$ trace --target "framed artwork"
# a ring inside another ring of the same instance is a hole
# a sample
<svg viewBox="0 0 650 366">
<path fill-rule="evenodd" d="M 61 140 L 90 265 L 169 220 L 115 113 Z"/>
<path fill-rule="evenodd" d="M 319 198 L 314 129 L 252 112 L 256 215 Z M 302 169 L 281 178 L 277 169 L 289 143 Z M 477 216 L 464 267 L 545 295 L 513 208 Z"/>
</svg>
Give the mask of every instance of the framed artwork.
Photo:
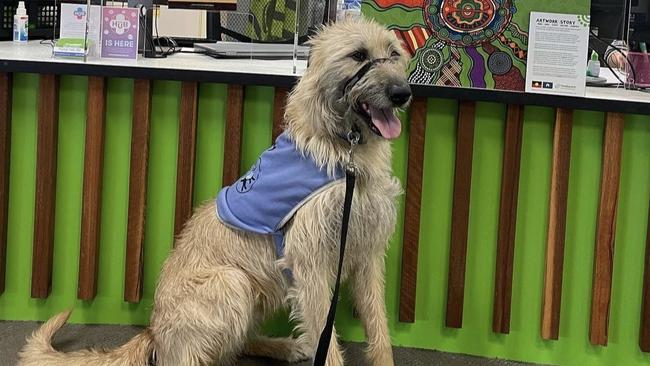
<svg viewBox="0 0 650 366">
<path fill-rule="evenodd" d="M 574 14 L 589 14 L 590 0 L 547 0 L 543 1 L 509 0 L 364 0 L 362 7 L 363 14 L 378 21 L 394 31 L 412 57 L 408 70 L 410 83 L 421 84 L 523 91 L 525 87 L 529 16 L 531 11 L 541 11 Z"/>
</svg>

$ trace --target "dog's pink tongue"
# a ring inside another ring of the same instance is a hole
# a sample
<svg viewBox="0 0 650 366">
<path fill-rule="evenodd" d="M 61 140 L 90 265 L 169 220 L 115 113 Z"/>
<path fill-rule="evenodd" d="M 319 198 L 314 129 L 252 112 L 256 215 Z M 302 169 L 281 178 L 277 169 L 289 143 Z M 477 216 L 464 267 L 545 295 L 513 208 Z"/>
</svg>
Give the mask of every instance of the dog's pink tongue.
<svg viewBox="0 0 650 366">
<path fill-rule="evenodd" d="M 382 136 L 387 139 L 394 139 L 400 136 L 401 130 L 401 122 L 395 115 L 392 108 L 382 109 L 374 107 L 370 107 L 370 115 L 373 123 L 380 131 Z"/>
</svg>

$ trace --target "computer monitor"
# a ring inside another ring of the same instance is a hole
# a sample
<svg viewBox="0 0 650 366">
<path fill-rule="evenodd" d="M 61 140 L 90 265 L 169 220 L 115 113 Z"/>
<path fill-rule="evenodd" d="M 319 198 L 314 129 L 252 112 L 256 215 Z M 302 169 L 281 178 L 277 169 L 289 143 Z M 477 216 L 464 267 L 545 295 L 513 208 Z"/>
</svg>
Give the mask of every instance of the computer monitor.
<svg viewBox="0 0 650 366">
<path fill-rule="evenodd" d="M 297 2 L 277 2 L 266 0 L 237 0 L 236 12 L 227 12 L 223 14 L 212 12 L 208 13 L 207 26 L 207 34 L 209 39 L 228 41 L 233 41 L 261 43 L 287 43 L 292 44 L 294 40 L 295 27 L 294 18 L 298 19 L 299 44 L 304 43 L 317 27 L 335 17 L 336 0 L 303 0 L 299 2 L 300 8 L 296 10 Z"/>
<path fill-rule="evenodd" d="M 650 43 L 650 0 L 631 0 L 628 13 L 629 32 L 628 39 L 632 50 L 642 51 L 641 43 L 645 43 L 647 48 L 647 44 Z"/>
<path fill-rule="evenodd" d="M 650 43 L 650 0 L 593 0 L 591 6 L 591 29 L 602 39 L 610 43 L 615 40 L 622 40 L 627 42 L 632 51 L 641 51 L 639 48 L 640 43 Z M 597 51 L 604 46 L 594 47 Z M 591 45 L 595 45 L 592 39 Z"/>
<path fill-rule="evenodd" d="M 237 0 L 168 0 L 168 4 L 169 8 L 193 9 L 206 10 L 212 10 L 216 11 L 223 10 L 236 10 L 237 4 Z"/>
<path fill-rule="evenodd" d="M 591 5 L 591 29 L 600 37 L 607 40 L 624 39 L 627 25 L 627 19 L 626 8 L 630 0 L 592 0 Z"/>
</svg>

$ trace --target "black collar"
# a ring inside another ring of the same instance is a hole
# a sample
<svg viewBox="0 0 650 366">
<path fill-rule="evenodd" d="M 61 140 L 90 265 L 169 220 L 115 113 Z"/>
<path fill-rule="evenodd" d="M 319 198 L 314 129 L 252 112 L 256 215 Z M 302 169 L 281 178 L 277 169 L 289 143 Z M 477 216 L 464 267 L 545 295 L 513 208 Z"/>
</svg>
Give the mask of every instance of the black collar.
<svg viewBox="0 0 650 366">
<path fill-rule="evenodd" d="M 366 139 L 365 139 L 364 135 L 359 127 L 356 123 L 353 123 L 350 131 L 358 133 L 360 137 L 358 142 L 357 143 L 358 145 L 362 145 L 366 143 Z M 341 132 L 337 134 L 339 138 L 340 138 L 347 144 L 345 145 L 349 144 L 349 141 L 348 136 L 349 132 Z"/>
</svg>

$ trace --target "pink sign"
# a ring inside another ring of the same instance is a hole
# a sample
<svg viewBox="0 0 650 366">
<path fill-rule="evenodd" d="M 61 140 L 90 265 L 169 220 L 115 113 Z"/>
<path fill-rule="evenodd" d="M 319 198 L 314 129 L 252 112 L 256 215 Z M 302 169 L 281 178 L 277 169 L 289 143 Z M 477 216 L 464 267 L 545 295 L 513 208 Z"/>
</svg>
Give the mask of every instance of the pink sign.
<svg viewBox="0 0 650 366">
<path fill-rule="evenodd" d="M 134 8 L 110 7 L 104 7 L 102 10 L 102 38 L 101 57 L 106 58 L 113 58 L 136 59 L 138 52 L 138 33 L 139 27 L 138 10 Z"/>
</svg>

